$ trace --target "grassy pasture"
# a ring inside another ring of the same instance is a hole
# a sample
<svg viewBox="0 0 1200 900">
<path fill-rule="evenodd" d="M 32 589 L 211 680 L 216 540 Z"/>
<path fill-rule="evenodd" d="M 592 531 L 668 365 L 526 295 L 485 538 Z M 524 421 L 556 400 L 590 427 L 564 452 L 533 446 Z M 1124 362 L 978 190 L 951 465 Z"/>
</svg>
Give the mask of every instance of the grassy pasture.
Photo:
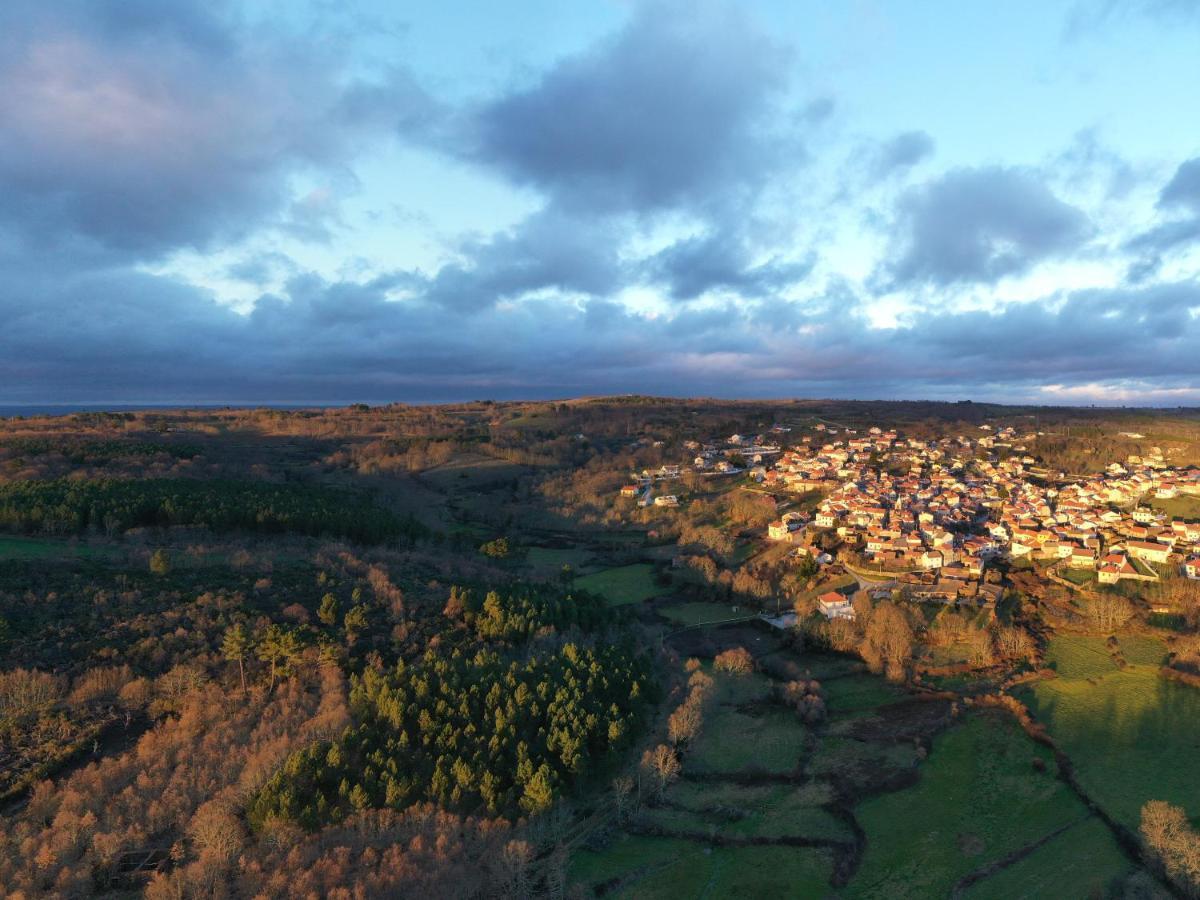
<svg viewBox="0 0 1200 900">
<path fill-rule="evenodd" d="M 722 604 L 703 602 L 691 602 L 662 607 L 657 610 L 662 616 L 682 626 L 699 625 L 742 617 L 748 614 L 745 607 L 740 607 L 738 612 L 734 612 L 732 606 Z"/>
<path fill-rule="evenodd" d="M 12 536 L 0 536 L 0 561 L 16 560 L 63 559 L 77 558 L 90 559 L 109 557 L 114 553 L 113 548 L 49 539 L 28 538 Z"/>
<path fill-rule="evenodd" d="M 1093 816 L 1078 822 L 1019 861 L 988 876 L 971 886 L 964 895 L 971 900 L 1037 900 L 1048 897 L 1081 897 L 1104 896 L 1107 888 L 1112 882 L 1130 873 L 1133 868 L 1108 830 L 1100 820 Z"/>
<path fill-rule="evenodd" d="M 930 757 L 921 764 L 921 782 L 908 789 L 871 798 L 857 808 L 858 819 L 869 837 L 865 856 L 845 896 L 894 898 L 948 896 L 957 881 L 968 874 L 1086 815 L 1086 809 L 1056 776 L 1051 752 L 1032 743 L 1012 721 L 994 714 L 974 715 L 936 739 Z M 1033 759 L 1041 759 L 1046 771 L 1036 771 Z"/>
<path fill-rule="evenodd" d="M 1200 744 L 1200 689 L 1162 679 L 1157 670 L 1166 646 L 1152 638 L 1122 638 L 1122 649 L 1130 665 L 1122 671 L 1109 661 L 1102 638 L 1057 637 L 1051 641 L 1049 652 L 1058 662 L 1059 678 L 1026 686 L 1019 694 L 1073 762 L 1082 786 L 1108 811 L 1130 827 L 1137 828 L 1141 806 L 1149 799 L 1161 799 L 1183 806 L 1190 816 L 1200 815 L 1200 781 L 1195 776 L 1195 757 Z"/>
<path fill-rule="evenodd" d="M 748 713 L 729 705 L 722 704 L 708 713 L 703 731 L 685 759 L 685 771 L 700 773 L 742 771 L 788 774 L 797 770 L 807 747 L 807 732 L 794 713 L 785 709 L 773 707 Z"/>
<path fill-rule="evenodd" d="M 576 588 L 589 591 L 603 597 L 613 606 L 641 603 L 666 591 L 654 581 L 654 567 L 646 562 L 603 570 L 577 578 L 573 583 Z"/>
<path fill-rule="evenodd" d="M 527 549 L 525 561 L 535 574 L 543 578 L 554 577 L 560 574 L 564 565 L 569 565 L 576 574 L 587 568 L 592 556 L 586 549 L 574 547 L 570 548 L 551 548 L 534 546 Z"/>
<path fill-rule="evenodd" d="M 1151 506 L 1165 513 L 1172 518 L 1176 517 L 1191 520 L 1200 519 L 1200 497 L 1185 495 L 1181 495 L 1175 498 L 1165 499 L 1154 498 L 1149 500 Z"/>
<path fill-rule="evenodd" d="M 604 884 L 606 897 L 672 900 L 698 898 L 826 897 L 835 895 L 827 885 L 832 865 L 828 853 L 822 850 L 775 846 L 711 847 L 694 842 L 656 837 L 637 837 L 621 834 L 603 852 L 581 851 L 574 855 L 569 874 L 572 881 L 583 885 L 589 894 Z"/>
<path fill-rule="evenodd" d="M 903 690 L 890 684 L 882 678 L 864 673 L 829 679 L 821 683 L 826 696 L 830 717 L 835 719 L 846 716 L 855 716 L 870 712 L 880 706 L 895 702 L 903 698 L 905 694 Z M 821 678 L 815 672 L 814 677 Z"/>
<path fill-rule="evenodd" d="M 674 826 L 663 822 L 664 827 L 705 832 L 714 824 L 725 834 L 743 837 L 778 837 L 788 835 L 801 835 L 850 841 L 852 836 L 846 826 L 822 807 L 833 800 L 833 790 L 826 783 L 812 782 L 801 786 L 787 785 L 745 785 L 681 781 L 671 786 L 666 795 L 673 808 L 653 811 L 679 817 Z"/>
<path fill-rule="evenodd" d="M 525 466 L 479 454 L 470 453 L 462 455 L 440 466 L 421 472 L 421 480 L 439 490 L 449 492 L 472 491 L 490 488 L 501 482 L 510 481 L 529 471 Z"/>
</svg>

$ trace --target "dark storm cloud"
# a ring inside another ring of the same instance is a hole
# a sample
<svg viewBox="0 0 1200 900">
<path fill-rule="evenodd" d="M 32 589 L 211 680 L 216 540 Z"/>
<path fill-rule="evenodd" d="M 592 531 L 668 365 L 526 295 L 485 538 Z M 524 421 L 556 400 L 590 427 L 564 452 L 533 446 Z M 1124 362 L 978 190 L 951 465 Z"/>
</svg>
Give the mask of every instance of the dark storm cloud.
<svg viewBox="0 0 1200 900">
<path fill-rule="evenodd" d="M 508 231 L 463 245 L 458 259 L 430 278 L 428 297 L 460 310 L 480 310 L 498 301 L 545 289 L 599 296 L 644 280 L 665 284 L 672 297 L 688 300 L 713 289 L 740 290 L 756 296 L 805 275 L 812 263 L 757 262 L 747 250 L 749 209 L 759 190 L 781 164 L 803 158 L 795 123 L 777 126 L 770 117 L 784 89 L 788 53 L 759 31 L 735 5 L 719 2 L 682 3 L 654 0 L 636 6 L 629 22 L 614 35 L 555 64 L 529 84 L 518 86 L 474 109 L 463 110 L 427 134 L 436 142 L 545 195 L 545 209 Z M 712 237 L 679 243 L 650 261 L 620 261 L 620 246 L 641 221 L 680 213 L 706 224 Z M 832 100 L 811 103 L 799 122 L 812 125 L 832 114 Z"/>
<path fill-rule="evenodd" d="M 479 310 L 500 301 L 547 289 L 594 295 L 608 294 L 618 289 L 623 281 L 623 267 L 617 255 L 620 238 L 619 229 L 608 219 L 576 219 L 552 209 L 534 214 L 507 231 L 467 241 L 459 248 L 461 260 L 443 266 L 425 285 L 424 296 L 432 301 L 463 312 Z"/>
<path fill-rule="evenodd" d="M 639 314 L 608 300 L 532 300 L 481 309 L 469 316 L 414 296 L 413 277 L 402 273 L 360 282 L 329 282 L 310 274 L 293 277 L 281 294 L 261 298 L 247 317 L 232 312 L 201 291 L 162 277 L 108 271 L 67 278 L 27 277 L 0 295 L 0 376 L 10 400 L 76 399 L 203 400 L 271 398 L 279 401 L 539 396 L 628 391 L 725 395 L 853 395 L 876 389 L 890 396 L 941 396 L 947 389 L 969 396 L 1000 385 L 1011 396 L 1050 384 L 1122 379 L 1165 385 L 1196 382 L 1195 348 L 1200 342 L 1200 285 L 1183 283 L 1117 290 L 1090 290 L 987 312 L 921 314 L 897 329 L 870 328 L 854 296 L 836 284 L 801 301 L 771 300 L 682 307 L 672 316 Z M 26 304 L 21 298 L 31 293 L 47 299 L 45 304 Z"/>
<path fill-rule="evenodd" d="M 0 213 L 0 226 L 29 246 L 91 247 L 133 259 L 149 258 L 184 245 L 199 247 L 248 234 L 285 207 L 291 173 L 340 167 L 366 132 L 411 122 L 428 104 L 411 82 L 398 72 L 385 84 L 364 85 L 344 78 L 337 58 L 314 45 L 240 25 L 236 17 L 222 15 L 222 4 L 127 2 L 37 4 L 15 0 L 0 11 Z"/>
<path fill-rule="evenodd" d="M 651 282 L 664 285 L 672 298 L 678 300 L 693 300 L 713 290 L 726 290 L 747 298 L 757 298 L 782 289 L 806 277 L 813 269 L 816 260 L 810 258 L 796 263 L 771 259 L 755 264 L 745 241 L 740 235 L 715 232 L 678 241 L 649 259 L 644 270 Z"/>
<path fill-rule="evenodd" d="M 904 173 L 933 154 L 935 145 L 932 137 L 923 131 L 917 130 L 898 134 L 880 146 L 871 165 L 871 173 L 874 179 L 881 180 L 896 174 Z"/>
<path fill-rule="evenodd" d="M 1079 210 L 1057 198 L 1033 173 L 1017 168 L 987 167 L 956 169 L 907 193 L 900 202 L 897 226 L 902 236 L 900 252 L 888 270 L 893 287 L 922 283 L 944 286 L 957 283 L 994 282 L 1005 276 L 1026 272 L 1039 261 L 1078 249 L 1091 231 L 1087 217 Z"/>
<path fill-rule="evenodd" d="M 542 189 L 558 203 L 571 209 L 650 211 L 681 206 L 705 206 L 715 193 L 751 189 L 770 173 L 778 147 L 763 137 L 769 125 L 765 118 L 783 87 L 786 53 L 753 26 L 736 6 L 704 2 L 649 2 L 638 5 L 626 28 L 599 45 L 558 62 L 532 84 L 501 97 L 479 110 L 474 122 L 477 157 L 518 181 Z"/>
</svg>

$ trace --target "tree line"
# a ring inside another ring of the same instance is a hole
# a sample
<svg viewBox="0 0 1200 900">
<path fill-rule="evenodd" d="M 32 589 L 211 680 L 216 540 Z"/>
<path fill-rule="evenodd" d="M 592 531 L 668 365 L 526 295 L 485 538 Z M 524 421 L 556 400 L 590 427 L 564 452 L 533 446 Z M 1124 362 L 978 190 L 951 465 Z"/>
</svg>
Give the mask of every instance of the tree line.
<svg viewBox="0 0 1200 900">
<path fill-rule="evenodd" d="M 0 529 L 39 534 L 79 534 L 93 529 L 115 534 L 137 527 L 203 526 L 218 532 L 241 530 L 265 533 L 293 532 L 306 535 L 344 537 L 364 543 L 378 543 L 401 537 L 416 539 L 426 536 L 429 529 L 412 519 L 403 519 L 353 493 L 309 485 L 235 480 L 150 479 L 142 480 L 104 479 L 54 479 L 18 481 L 0 485 Z"/>
</svg>

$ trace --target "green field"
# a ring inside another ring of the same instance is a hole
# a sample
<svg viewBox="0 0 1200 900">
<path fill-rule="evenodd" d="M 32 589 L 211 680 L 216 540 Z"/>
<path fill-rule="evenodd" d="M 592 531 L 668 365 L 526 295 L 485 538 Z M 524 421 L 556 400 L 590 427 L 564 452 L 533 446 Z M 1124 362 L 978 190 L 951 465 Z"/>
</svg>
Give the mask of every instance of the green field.
<svg viewBox="0 0 1200 900">
<path fill-rule="evenodd" d="M 1038 900 L 1049 897 L 1083 897 L 1104 896 L 1110 883 L 1130 873 L 1132 866 L 1122 853 L 1108 829 L 1099 819 L 1093 816 L 1075 823 L 1024 858 L 974 884 L 964 895 L 972 900 Z"/>
<path fill-rule="evenodd" d="M 1183 806 L 1190 816 L 1200 815 L 1200 781 L 1195 776 L 1195 758 L 1200 745 L 1200 690 L 1159 677 L 1158 666 L 1167 649 L 1161 642 L 1151 638 L 1122 638 L 1121 647 L 1129 666 L 1122 671 L 1110 660 L 1102 638 L 1059 637 L 1051 641 L 1048 656 L 1056 662 L 1059 677 L 1025 687 L 1019 694 L 1073 762 L 1082 787 L 1108 811 L 1133 829 L 1137 827 L 1141 807 L 1147 800 L 1161 799 Z"/>
<path fill-rule="evenodd" d="M 101 546 L 93 546 L 73 542 L 8 536 L 0 536 L 0 561 L 11 560 L 59 559 L 72 558 L 83 558 L 88 559 L 112 555 L 112 548 Z"/>
<path fill-rule="evenodd" d="M 620 834 L 602 852 L 584 850 L 574 854 L 569 874 L 572 881 L 584 886 L 589 895 L 604 885 L 606 897 L 673 900 L 708 898 L 736 898 L 793 897 L 818 898 L 835 895 L 828 886 L 831 864 L 827 851 L 783 846 L 711 847 L 691 841 Z"/>
<path fill-rule="evenodd" d="M 750 614 L 744 606 L 738 607 L 736 612 L 730 605 L 704 602 L 690 602 L 661 607 L 656 610 L 664 617 L 683 626 L 698 625 L 745 617 Z"/>
<path fill-rule="evenodd" d="M 802 786 L 788 785 L 752 785 L 682 781 L 671 786 L 666 794 L 671 807 L 650 812 L 651 821 L 670 829 L 706 833 L 715 824 L 725 835 L 774 838 L 789 835 L 800 835 L 849 841 L 853 838 L 848 828 L 823 807 L 834 799 L 830 785 L 820 782 L 811 782 Z"/>
<path fill-rule="evenodd" d="M 1096 583 L 1096 573 L 1090 569 L 1065 567 L 1059 570 L 1059 573 L 1062 578 L 1078 586 L 1084 586 Z"/>
<path fill-rule="evenodd" d="M 806 725 L 771 701 L 772 678 L 762 672 L 741 677 L 718 673 L 699 737 L 683 751 L 683 778 L 668 788 L 663 802 L 649 805 L 603 849 L 575 852 L 570 877 L 588 895 L 627 897 L 692 897 L 763 896 L 869 898 L 982 897 L 1079 897 L 1103 895 L 1136 870 L 1107 829 L 1059 775 L 1052 751 L 1033 742 L 1006 713 L 970 710 L 933 727 L 929 755 L 914 740 L 896 735 L 949 711 L 862 670 L 861 662 L 849 657 L 779 650 L 822 680 L 830 716 L 822 724 Z M 1103 640 L 1072 638 L 1052 643 L 1050 654 L 1061 676 L 1043 685 L 1107 683 L 1117 671 Z M 846 820 L 846 796 L 864 836 L 862 855 L 850 882 L 835 889 L 829 883 L 834 858 L 854 851 L 854 832 Z M 1121 647 L 1133 673 L 1154 672 L 1164 647 L 1153 638 L 1125 638 Z M 1186 787 L 1194 770 L 1182 757 L 1172 760 L 1173 774 L 1150 776 Z M 737 844 L 802 839 L 835 842 L 821 851 L 779 844 L 750 847 Z M 1095 759 L 1105 757 L 1106 745 L 1096 741 Z M 769 859 L 770 872 L 756 868 Z M 1116 771 L 1101 775 L 1119 782 Z"/>
<path fill-rule="evenodd" d="M 858 818 L 868 837 L 866 853 L 846 896 L 901 898 L 948 896 L 956 882 L 971 872 L 1088 815 L 1085 807 L 1056 776 L 1051 752 L 1032 743 L 1011 720 L 992 714 L 977 714 L 938 738 L 928 759 L 921 766 L 921 781 L 910 789 L 869 799 L 858 807 Z M 1041 759 L 1046 771 L 1035 770 L 1033 759 Z"/>
<path fill-rule="evenodd" d="M 631 565 L 607 569 L 575 579 L 574 586 L 579 589 L 588 591 L 603 597 L 613 606 L 640 603 L 664 593 L 664 589 L 655 582 L 653 566 L 645 562 Z"/>
<path fill-rule="evenodd" d="M 1154 499 L 1148 500 L 1151 506 L 1166 513 L 1170 517 L 1175 517 L 1192 520 L 1200 518 L 1200 497 L 1184 495 L 1169 499 Z"/>
<path fill-rule="evenodd" d="M 582 548 L 551 548 L 532 546 L 526 552 L 525 563 L 539 576 L 545 578 L 558 576 L 562 572 L 563 566 L 569 566 L 577 574 L 586 568 L 592 557 L 591 553 Z"/>
<path fill-rule="evenodd" d="M 829 679 L 821 683 L 826 696 L 831 718 L 860 715 L 903 698 L 906 694 L 903 690 L 890 684 L 880 677 L 864 673 Z M 820 674 L 814 673 L 815 677 L 820 678 Z"/>
</svg>

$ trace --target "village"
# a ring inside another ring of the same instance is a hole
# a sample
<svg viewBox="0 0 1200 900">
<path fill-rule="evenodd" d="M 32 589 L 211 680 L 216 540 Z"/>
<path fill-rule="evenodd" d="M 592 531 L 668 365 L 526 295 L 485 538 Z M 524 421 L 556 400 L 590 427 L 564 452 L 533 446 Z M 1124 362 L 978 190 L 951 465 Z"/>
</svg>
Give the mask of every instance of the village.
<svg viewBox="0 0 1200 900">
<path fill-rule="evenodd" d="M 874 426 L 864 431 L 818 424 L 783 448 L 780 443 L 792 429 L 776 425 L 769 435 L 735 435 L 711 443 L 686 442 L 691 462 L 642 471 L 620 493 L 644 506 L 675 507 L 680 499 L 668 487 L 688 472 L 704 477 L 743 476 L 747 489 L 762 491 L 780 515 L 766 527 L 765 540 L 795 545 L 796 560 L 811 559 L 821 572 L 854 574 L 858 588 L 882 594 L 897 591 L 908 601 L 994 607 L 1003 590 L 997 567 L 1034 570 L 1068 587 L 1136 581 L 1153 582 L 1173 574 L 1200 580 L 1200 522 L 1168 515 L 1150 503 L 1200 496 L 1200 468 L 1172 466 L 1156 446 L 1092 476 L 1072 476 L 1043 469 L 1027 449 L 1040 435 L 1008 426 L 981 426 L 979 435 L 920 440 Z M 821 592 L 816 608 L 828 618 L 854 618 L 853 604 L 844 590 Z"/>
</svg>

